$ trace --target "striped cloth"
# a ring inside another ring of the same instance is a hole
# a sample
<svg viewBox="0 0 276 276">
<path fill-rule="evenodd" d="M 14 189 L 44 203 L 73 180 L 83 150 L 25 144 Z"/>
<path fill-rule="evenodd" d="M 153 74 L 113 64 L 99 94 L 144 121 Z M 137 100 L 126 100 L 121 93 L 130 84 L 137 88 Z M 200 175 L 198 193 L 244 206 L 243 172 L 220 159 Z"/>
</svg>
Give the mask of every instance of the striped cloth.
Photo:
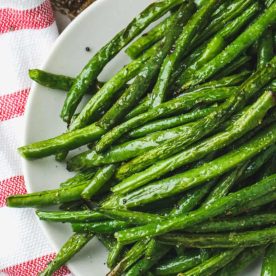
<svg viewBox="0 0 276 276">
<path fill-rule="evenodd" d="M 12 209 L 5 206 L 6 197 L 13 194 L 25 194 L 26 190 L 22 173 L 21 162 L 16 150 L 21 143 L 25 105 L 29 94 L 31 82 L 28 76 L 28 69 L 38 67 L 47 55 L 58 34 L 56 25 L 49 0 L 0 0 L 0 219 L 1 223 L 0 232 L 0 275 L 19 276 L 29 276 L 36 275 L 46 267 L 47 263 L 54 258 L 55 253 L 48 243 L 39 226 L 33 210 L 27 209 Z M 54 275 L 69 275 L 69 270 L 64 266 Z"/>
</svg>

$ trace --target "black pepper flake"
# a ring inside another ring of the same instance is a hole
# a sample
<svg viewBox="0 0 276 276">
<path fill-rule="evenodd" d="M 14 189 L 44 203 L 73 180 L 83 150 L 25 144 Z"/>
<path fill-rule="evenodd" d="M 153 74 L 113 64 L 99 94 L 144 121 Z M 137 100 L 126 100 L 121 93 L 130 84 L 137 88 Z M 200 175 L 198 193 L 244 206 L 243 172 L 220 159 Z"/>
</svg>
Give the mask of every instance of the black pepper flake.
<svg viewBox="0 0 276 276">
<path fill-rule="evenodd" d="M 85 46 L 85 50 L 88 52 L 92 51 L 91 50 L 91 48 L 87 46 L 86 48 Z"/>
<path fill-rule="evenodd" d="M 10 26 L 9 29 L 9 31 L 14 31 L 16 29 L 12 26 Z"/>
</svg>

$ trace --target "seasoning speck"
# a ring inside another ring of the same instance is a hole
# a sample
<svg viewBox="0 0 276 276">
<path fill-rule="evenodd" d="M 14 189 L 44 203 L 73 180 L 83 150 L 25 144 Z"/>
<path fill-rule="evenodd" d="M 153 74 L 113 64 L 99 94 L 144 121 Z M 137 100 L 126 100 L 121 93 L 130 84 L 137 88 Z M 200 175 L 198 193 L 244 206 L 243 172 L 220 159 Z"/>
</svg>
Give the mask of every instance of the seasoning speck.
<svg viewBox="0 0 276 276">
<path fill-rule="evenodd" d="M 89 52 L 91 51 L 91 48 L 87 46 L 85 49 L 88 53 Z"/>
</svg>

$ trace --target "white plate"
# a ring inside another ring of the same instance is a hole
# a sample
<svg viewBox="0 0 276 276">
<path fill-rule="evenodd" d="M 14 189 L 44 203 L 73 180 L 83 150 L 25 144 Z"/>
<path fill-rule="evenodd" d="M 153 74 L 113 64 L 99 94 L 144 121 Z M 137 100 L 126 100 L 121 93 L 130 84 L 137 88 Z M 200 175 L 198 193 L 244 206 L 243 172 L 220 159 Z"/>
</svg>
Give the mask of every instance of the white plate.
<svg viewBox="0 0 276 276">
<path fill-rule="evenodd" d="M 74 76 L 78 74 L 82 68 L 93 54 L 131 21 L 133 17 L 154 0 L 99 0 L 73 21 L 57 40 L 46 62 L 42 68 L 51 72 Z M 65 125 L 58 116 L 65 98 L 65 93 L 60 91 L 56 91 L 34 84 L 28 102 L 26 112 L 26 120 L 25 135 L 23 143 L 26 144 L 58 135 L 65 131 Z M 23 166 L 25 178 L 29 192 L 51 189 L 57 188 L 59 183 L 72 175 L 67 172 L 64 165 L 54 161 L 54 157 L 50 157 L 39 160 L 30 161 L 23 160 Z M 105 275 L 108 270 L 105 265 L 106 257 L 106 252 L 102 245 L 94 239 L 68 264 L 70 270 L 77 276 L 85 276 L 91 275 L 98 276 Z M 62 245 L 70 236 L 73 233 L 68 225 L 61 224 L 40 222 L 43 229 L 55 250 L 58 250 Z M 108 65 L 100 76 L 100 80 L 106 80 L 112 76 L 122 65 L 126 64 L 129 60 L 125 54 L 122 53 Z M 252 267 L 252 271 L 242 275 L 259 275 L 259 269 Z M 85 52 L 87 46 L 91 48 L 91 52 Z"/>
</svg>

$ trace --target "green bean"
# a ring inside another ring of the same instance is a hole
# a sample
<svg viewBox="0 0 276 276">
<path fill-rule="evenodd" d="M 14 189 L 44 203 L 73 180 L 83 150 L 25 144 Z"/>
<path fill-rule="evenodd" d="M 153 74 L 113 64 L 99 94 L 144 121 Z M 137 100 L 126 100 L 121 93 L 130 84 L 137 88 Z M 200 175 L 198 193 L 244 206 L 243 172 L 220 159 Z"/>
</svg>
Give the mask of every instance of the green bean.
<svg viewBox="0 0 276 276">
<path fill-rule="evenodd" d="M 267 226 L 275 224 L 276 218 L 276 213 L 259 213 L 261 214 L 249 215 L 251 216 L 246 215 L 241 217 L 221 218 L 209 221 L 195 225 L 185 229 L 185 232 L 198 233 L 216 233 L 230 231 L 237 231 L 250 229 L 250 228 Z M 133 225 L 144 225 L 152 223 L 157 223 L 167 219 L 182 214 L 175 214 L 172 210 L 167 216 L 163 216 L 149 213 L 130 211 L 123 210 L 107 209 L 101 209 L 98 211 L 105 216 L 117 220 L 121 220 Z M 200 207 L 201 209 L 204 205 Z"/>
<path fill-rule="evenodd" d="M 62 247 L 59 252 L 56 256 L 48 265 L 44 271 L 39 274 L 41 276 L 51 276 L 57 270 L 73 257 L 76 254 L 93 238 L 94 234 L 73 234 L 70 238 Z"/>
<path fill-rule="evenodd" d="M 212 204 L 199 209 L 177 217 L 168 219 L 157 223 L 153 223 L 146 225 L 132 228 L 115 233 L 115 236 L 119 242 L 124 243 L 130 243 L 143 238 L 144 237 L 152 237 L 167 233 L 172 231 L 179 230 L 183 230 L 196 224 L 201 223 L 226 212 L 226 211 L 231 209 L 235 207 L 242 206 L 245 202 L 249 201 L 253 201 L 256 199 L 269 194 L 275 192 L 276 188 L 275 184 L 276 176 L 275 174 L 249 187 L 244 188 L 236 192 L 230 194 L 218 200 Z"/>
<path fill-rule="evenodd" d="M 235 276 L 237 275 L 245 269 L 252 263 L 261 255 L 262 255 L 264 251 L 264 247 L 263 246 L 259 247 L 248 248 L 241 252 L 233 261 L 229 263 L 214 275 L 218 276 Z"/>
<path fill-rule="evenodd" d="M 188 88 L 197 84 L 201 83 L 205 80 L 209 78 L 228 64 L 232 62 L 235 58 L 239 56 L 241 52 L 246 50 L 249 46 L 259 38 L 267 28 L 271 24 L 275 23 L 276 17 L 276 3 L 274 3 L 263 13 L 237 38 L 222 52 L 213 59 L 194 74 L 192 79 L 183 85 L 183 89 Z"/>
<path fill-rule="evenodd" d="M 238 90 L 232 88 L 230 92 L 228 88 L 222 88 L 215 91 L 211 94 L 205 94 L 204 90 L 197 92 L 193 93 L 189 93 L 181 97 L 164 103 L 154 108 L 143 114 L 137 116 L 115 127 L 105 135 L 101 139 L 96 146 L 96 151 L 99 152 L 104 150 L 118 139 L 124 134 L 135 128 L 153 120 L 167 116 L 172 115 L 181 111 L 188 110 L 196 104 L 201 102 L 208 103 L 216 102 L 221 99 L 227 97 L 232 94 Z"/>
<path fill-rule="evenodd" d="M 78 185 L 91 180 L 95 174 L 95 172 L 93 171 L 88 171 L 86 172 L 82 172 L 77 174 L 71 178 L 68 179 L 60 184 L 60 187 L 66 187 Z"/>
<path fill-rule="evenodd" d="M 276 136 L 276 123 L 273 126 L 269 128 L 267 133 L 266 131 L 252 139 L 246 144 L 241 147 L 197 168 L 157 181 L 123 196 L 119 200 L 119 204 L 128 207 L 132 207 L 141 205 L 155 201 L 158 199 L 166 198 L 170 196 L 178 194 L 191 188 L 199 185 L 207 181 L 215 178 L 236 167 L 240 163 L 248 160 L 275 142 Z M 260 140 L 268 140 L 263 143 Z"/>
<path fill-rule="evenodd" d="M 220 3 L 222 1 L 210 0 L 207 4 L 201 7 L 191 18 L 187 23 L 185 27 L 172 47 L 169 54 L 165 58 L 162 64 L 160 72 L 150 97 L 151 107 L 155 107 L 162 103 L 166 96 L 166 92 L 169 85 L 169 80 L 173 71 L 183 56 L 187 51 L 191 45 L 192 39 L 200 29 L 204 28 L 211 16 L 211 15 Z"/>
<path fill-rule="evenodd" d="M 220 80 L 212 81 L 203 84 L 189 90 L 184 93 L 176 96 L 181 97 L 187 94 L 187 92 L 199 92 L 205 89 L 206 89 L 207 92 L 207 89 L 224 88 L 229 86 L 233 86 L 241 84 L 251 73 L 252 72 L 246 71 L 241 72 L 241 73 L 226 77 Z M 150 102 L 148 97 L 146 97 L 139 105 L 126 115 L 125 119 L 128 120 L 134 117 L 139 115 L 144 112 L 148 111 L 149 106 Z"/>
<path fill-rule="evenodd" d="M 172 117 L 167 118 L 156 121 L 154 121 L 132 131 L 128 134 L 128 137 L 133 138 L 139 138 L 152 133 L 156 131 L 165 130 L 178 126 L 194 121 L 208 115 L 209 114 L 215 110 L 217 106 L 217 104 L 215 104 L 211 106 L 203 109 L 201 108 L 197 108 L 190 112 Z"/>
<path fill-rule="evenodd" d="M 39 192 L 30 193 L 30 194 L 10 196 L 7 200 L 7 205 L 11 207 L 32 207 L 45 206 L 64 203 L 74 201 L 81 199 L 81 194 L 83 190 L 88 184 L 86 183 L 75 186 L 71 187 L 64 187 L 57 189 Z"/>
<path fill-rule="evenodd" d="M 94 222 L 84 223 L 72 223 L 72 228 L 74 232 L 79 233 L 88 233 L 86 232 L 92 233 L 107 234 L 111 234 L 117 231 L 125 229 L 134 224 L 132 224 L 122 221 L 112 220 L 109 221 Z"/>
<path fill-rule="evenodd" d="M 186 272 L 178 274 L 178 276 L 194 276 L 207 275 L 211 275 L 230 262 L 244 249 L 236 248 L 235 249 L 229 250 L 219 253 L 216 255 L 205 261 L 199 265 Z"/>
<path fill-rule="evenodd" d="M 207 195 L 214 185 L 215 184 L 215 180 L 214 180 L 207 183 L 205 183 L 204 187 L 197 187 L 186 192 L 182 199 L 177 203 L 175 207 L 170 213 L 171 216 L 176 216 L 194 210 L 196 206 L 198 206 L 206 195 Z"/>
<path fill-rule="evenodd" d="M 227 23 L 235 18 L 244 12 L 253 1 L 251 0 L 236 0 L 232 1 L 229 1 L 227 7 L 221 10 L 207 27 L 202 34 L 197 40 L 195 45 L 199 45 L 206 41 L 207 39 L 216 33 L 224 27 Z"/>
<path fill-rule="evenodd" d="M 177 38 L 183 27 L 190 17 L 194 10 L 194 5 L 192 1 L 187 2 L 189 3 L 184 3 L 179 10 L 173 23 L 172 30 L 167 32 L 164 38 L 161 42 L 161 46 L 155 55 L 151 57 L 149 61 L 147 62 L 129 87 L 117 101 L 113 105 L 105 114 L 100 120 L 98 124 L 105 129 L 108 129 L 118 122 L 121 118 L 125 116 L 129 111 L 145 93 L 149 87 L 153 79 L 157 76 L 163 61 L 164 57 L 166 56 L 175 40 Z"/>
<path fill-rule="evenodd" d="M 265 0 L 265 5 L 266 7 L 270 7 L 274 1 L 275 0 Z"/>
<path fill-rule="evenodd" d="M 259 40 L 258 45 L 257 65 L 258 68 L 261 68 L 266 65 L 273 56 L 274 55 L 273 42 L 273 34 L 271 29 L 268 29 Z"/>
<path fill-rule="evenodd" d="M 137 58 L 141 53 L 155 42 L 162 38 L 165 31 L 170 28 L 173 19 L 173 15 L 167 18 L 156 26 L 151 30 L 139 38 L 128 47 L 125 52 L 132 58 Z M 227 9 L 225 13 L 225 5 L 223 2 L 218 9 L 214 12 L 212 16 L 212 20 L 211 24 L 216 23 L 217 25 L 215 29 L 214 27 L 211 33 L 212 34 L 219 30 L 221 25 L 223 26 L 228 21 L 232 19 L 236 15 L 237 11 L 237 4 L 232 5 L 231 9 Z M 235 12 L 234 14 L 230 15 L 231 12 Z M 207 35 L 207 32 L 204 32 L 205 35 Z M 210 33 L 210 30 L 208 30 L 208 33 Z M 242 6 L 246 6 L 247 4 Z"/>
<path fill-rule="evenodd" d="M 87 206 L 83 204 L 83 201 L 81 200 L 75 200 L 77 201 L 66 202 L 68 203 L 63 203 L 59 205 L 59 210 L 64 211 L 68 211 L 72 212 L 75 211 L 87 210 Z"/>
<path fill-rule="evenodd" d="M 248 70 L 245 70 L 241 72 L 236 74 L 230 75 L 228 75 L 220 79 L 210 81 L 200 85 L 196 86 L 196 87 L 186 91 L 182 94 L 178 95 L 178 97 L 182 97 L 180 96 L 184 95 L 189 92 L 189 93 L 195 91 L 200 91 L 204 89 L 211 88 L 229 87 L 233 86 L 240 85 L 248 79 L 248 78 L 252 73 L 252 72 Z"/>
<path fill-rule="evenodd" d="M 272 193 L 267 195 L 256 199 L 253 203 L 253 201 L 251 201 L 247 203 L 243 206 L 237 207 L 235 207 L 225 213 L 225 215 L 229 215 L 234 216 L 244 213 L 252 212 L 257 210 L 257 212 L 260 208 L 261 207 L 276 200 L 276 193 L 274 192 Z"/>
<path fill-rule="evenodd" d="M 249 165 L 245 170 L 241 176 L 239 177 L 239 181 L 242 181 L 258 172 L 261 167 L 275 154 L 276 150 L 276 145 L 272 145 L 267 149 L 259 154 L 251 161 Z"/>
<path fill-rule="evenodd" d="M 261 276 L 271 276 L 275 275 L 276 271 L 276 244 L 274 243 L 270 245 L 269 246 L 266 250 L 263 261 Z"/>
<path fill-rule="evenodd" d="M 184 251 L 184 254 L 180 256 L 167 260 L 166 260 L 160 264 L 157 265 L 153 271 L 154 275 L 174 275 L 180 272 L 189 270 L 193 267 L 198 265 L 206 260 L 211 257 L 210 251 L 203 249 L 198 250 L 194 250 Z"/>
<path fill-rule="evenodd" d="M 220 72 L 221 73 L 216 74 L 216 78 L 220 79 L 230 75 L 234 73 L 243 66 L 244 66 L 250 62 L 252 58 L 249 56 L 244 55 L 242 56 L 237 58 L 227 66 L 225 66 L 227 67 Z"/>
<path fill-rule="evenodd" d="M 276 241 L 276 227 L 271 227 L 259 230 L 255 230 L 244 232 L 235 232 L 219 234 L 167 234 L 162 236 L 157 239 L 164 243 L 171 245 L 182 245 L 186 247 L 199 248 L 224 248 L 247 247 L 251 247 L 258 246 L 270 243 Z"/>
<path fill-rule="evenodd" d="M 146 184 L 150 181 L 163 175 L 170 171 L 174 170 L 179 167 L 191 162 L 196 161 L 203 157 L 207 154 L 223 147 L 240 137 L 250 130 L 257 126 L 264 116 L 266 114 L 267 108 L 263 110 L 257 108 L 262 99 L 259 99 L 256 103 L 251 106 L 240 118 L 232 123 L 227 130 L 214 135 L 204 140 L 182 152 L 177 155 L 171 157 L 161 161 L 148 168 L 148 169 L 127 178 L 112 188 L 113 191 L 122 193 L 130 187 L 139 187 Z M 117 173 L 120 177 L 129 171 L 129 166 L 126 164 L 121 167 Z M 258 121 L 254 120 L 258 117 Z"/>
<path fill-rule="evenodd" d="M 100 127 L 93 124 L 85 128 L 65 133 L 50 139 L 33 143 L 26 146 L 20 147 L 18 150 L 20 154 L 24 157 L 28 159 L 37 158 L 42 158 L 47 156 L 52 155 L 64 150 L 69 150 L 74 149 L 91 142 L 97 140 L 105 131 Z"/>
<path fill-rule="evenodd" d="M 111 271 L 106 275 L 111 276 L 115 276 L 120 275 L 125 271 L 139 259 L 145 254 L 145 250 L 144 252 L 145 246 L 149 243 L 149 239 L 145 239 L 142 241 L 140 241 L 134 244 L 134 246 L 129 250 L 121 261 L 114 267 L 112 271 Z"/>
<path fill-rule="evenodd" d="M 190 79 L 194 73 L 213 58 L 222 51 L 225 47 L 228 41 L 231 37 L 235 36 L 238 31 L 254 16 L 255 16 L 260 9 L 260 5 L 258 3 L 254 3 L 245 10 L 243 14 L 227 24 L 222 30 L 217 33 L 214 37 L 208 44 L 200 57 L 186 70 L 183 73 L 179 79 L 180 85 L 183 85 L 186 81 Z"/>
<path fill-rule="evenodd" d="M 72 131 L 73 130 L 85 127 L 88 124 L 92 121 L 95 120 L 95 116 L 101 111 L 108 106 L 110 100 L 114 98 L 119 90 L 123 88 L 129 80 L 136 76 L 136 75 L 141 69 L 145 62 L 147 62 L 151 56 L 155 54 L 158 49 L 159 49 L 160 43 L 157 43 L 140 57 L 137 60 L 133 61 L 124 67 L 117 73 L 107 82 L 103 86 L 89 101 L 85 106 L 77 117 L 71 124 L 69 129 Z"/>
<path fill-rule="evenodd" d="M 203 203 L 203 206 L 209 204 L 226 195 L 241 176 L 247 168 L 249 162 L 245 162 L 245 163 L 239 166 L 234 170 L 226 175 L 216 184 L 214 188 Z"/>
<path fill-rule="evenodd" d="M 238 108 L 239 102 L 236 96 L 233 96 L 221 105 L 214 111 L 205 117 L 187 125 L 187 130 L 180 136 L 175 137 L 170 139 L 166 141 L 160 145 L 139 156 L 125 164 L 120 168 L 117 174 L 117 178 L 122 179 L 132 174 L 143 170 L 156 162 L 169 157 L 183 150 L 200 139 L 211 133 L 222 123 Z M 121 176 L 123 171 L 123 178 Z"/>
<path fill-rule="evenodd" d="M 161 22 L 156 26 L 146 33 L 144 34 L 130 45 L 125 51 L 125 52 L 131 59 L 135 59 L 144 51 L 151 46 L 156 42 L 161 39 L 166 31 L 171 28 L 175 15 L 174 13 L 173 15 L 171 15 Z"/>
<path fill-rule="evenodd" d="M 107 265 L 109 268 L 113 268 L 116 264 L 119 258 L 122 253 L 124 246 L 117 242 L 116 242 L 115 246 L 111 249 L 108 255 L 107 261 Z"/>
<path fill-rule="evenodd" d="M 67 169 L 71 171 L 72 170 L 79 170 L 89 168 L 106 164 L 115 163 L 127 160 L 140 154 L 144 153 L 148 150 L 153 148 L 159 145 L 163 142 L 167 140 L 180 135 L 184 132 L 190 128 L 184 124 L 183 126 L 179 126 L 168 130 L 164 130 L 152 133 L 144 137 L 133 140 L 111 147 L 109 151 L 100 155 L 93 150 L 89 150 L 78 155 L 69 160 L 67 164 Z"/>
<path fill-rule="evenodd" d="M 247 215 L 241 217 L 221 218 L 202 223 L 191 227 L 186 229 L 185 231 L 193 233 L 213 233 L 231 231 L 237 231 L 260 227 L 267 226 L 275 224 L 276 220 L 276 213 L 259 213 L 261 214 Z"/>
<path fill-rule="evenodd" d="M 29 72 L 29 77 L 33 80 L 42 85 L 50 88 L 62 90 L 67 91 L 70 89 L 75 79 L 71 77 L 62 75 L 58 75 L 47 72 L 42 70 L 36 69 L 30 69 Z"/>
<path fill-rule="evenodd" d="M 62 75 L 54 74 L 43 70 L 37 69 L 30 69 L 29 72 L 29 77 L 34 81 L 38 83 L 43 86 L 48 87 L 52 89 L 56 89 L 60 90 L 69 91 L 75 79 L 71 77 Z M 94 93 L 94 92 L 99 90 L 103 85 L 103 83 L 98 81 L 96 81 L 95 85 L 88 90 L 88 93 Z"/>
<path fill-rule="evenodd" d="M 85 222 L 102 221 L 108 219 L 101 213 L 97 212 L 88 210 L 83 210 L 85 211 L 36 211 L 36 213 L 40 220 L 50 221 L 57 222 L 72 222 L 70 223 L 77 222 Z"/>
<path fill-rule="evenodd" d="M 163 159 L 170 156 L 181 149 L 178 145 L 186 141 L 185 135 L 183 138 L 176 138 L 175 141 L 168 141 L 159 147 L 153 149 L 143 155 L 139 156 L 131 161 L 125 164 L 118 170 L 117 177 L 121 179 L 134 173 L 140 171 L 144 169 L 158 160 Z M 265 70 L 265 68 L 258 71 L 250 78 L 242 84 L 240 88 L 241 92 L 237 97 L 237 100 L 231 99 L 228 101 L 234 101 L 232 112 L 243 106 L 247 99 L 254 95 L 258 90 L 257 86 L 260 87 L 266 83 L 260 84 L 260 77 Z M 119 136 L 120 132 L 123 133 L 124 129 L 128 129 L 124 126 L 128 123 L 126 123 L 119 126 L 103 136 L 99 143 L 103 140 L 109 140 L 107 141 L 103 141 L 102 144 L 107 144 L 109 143 Z M 215 115 L 215 112 L 202 119 L 202 123 L 205 128 L 206 121 L 207 121 Z M 230 103 L 226 103 L 221 107 L 222 111 Z M 273 64 L 276 59 L 275 57 L 270 64 Z M 275 74 L 274 70 L 273 68 L 271 76 Z M 259 83 L 256 83 L 258 79 Z M 129 122 L 135 119 L 133 118 Z M 197 127 L 195 124 L 195 130 Z M 265 67 L 268 68 L 269 66 Z"/>
<path fill-rule="evenodd" d="M 116 166 L 114 165 L 108 165 L 104 167 L 99 169 L 93 178 L 83 191 L 82 190 L 81 197 L 86 200 L 90 200 L 92 196 L 93 196 L 110 180 L 114 173 L 116 169 Z"/>
<path fill-rule="evenodd" d="M 152 22 L 159 18 L 172 8 L 179 5 L 184 1 L 181 0 L 164 0 L 164 1 L 151 4 L 136 17 L 131 22 L 127 27 L 120 32 L 94 55 L 76 78 L 67 96 L 62 109 L 61 114 L 62 119 L 66 122 L 69 123 L 73 114 L 79 103 L 89 87 L 95 80 L 106 64 L 122 49 L 134 38 L 139 34 Z"/>
<path fill-rule="evenodd" d="M 108 251 L 111 251 L 115 245 L 117 243 L 115 238 L 111 236 L 104 234 L 105 235 L 101 234 L 97 234 L 96 236 L 99 240 L 105 247 Z"/>
<path fill-rule="evenodd" d="M 128 222 L 130 224 L 134 224 L 143 225 L 149 223 L 156 222 L 164 220 L 165 216 L 162 216 L 154 214 L 142 212 L 132 211 L 117 209 L 109 209 L 101 208 L 97 210 L 97 211 L 107 218 L 124 221 Z"/>
<path fill-rule="evenodd" d="M 135 264 L 126 272 L 126 276 L 134 276 L 145 275 L 146 272 L 151 269 L 152 266 L 168 253 L 171 248 L 169 246 L 165 245 L 159 243 L 154 240 L 151 240 L 147 246 L 145 253 L 145 256 Z"/>
</svg>

